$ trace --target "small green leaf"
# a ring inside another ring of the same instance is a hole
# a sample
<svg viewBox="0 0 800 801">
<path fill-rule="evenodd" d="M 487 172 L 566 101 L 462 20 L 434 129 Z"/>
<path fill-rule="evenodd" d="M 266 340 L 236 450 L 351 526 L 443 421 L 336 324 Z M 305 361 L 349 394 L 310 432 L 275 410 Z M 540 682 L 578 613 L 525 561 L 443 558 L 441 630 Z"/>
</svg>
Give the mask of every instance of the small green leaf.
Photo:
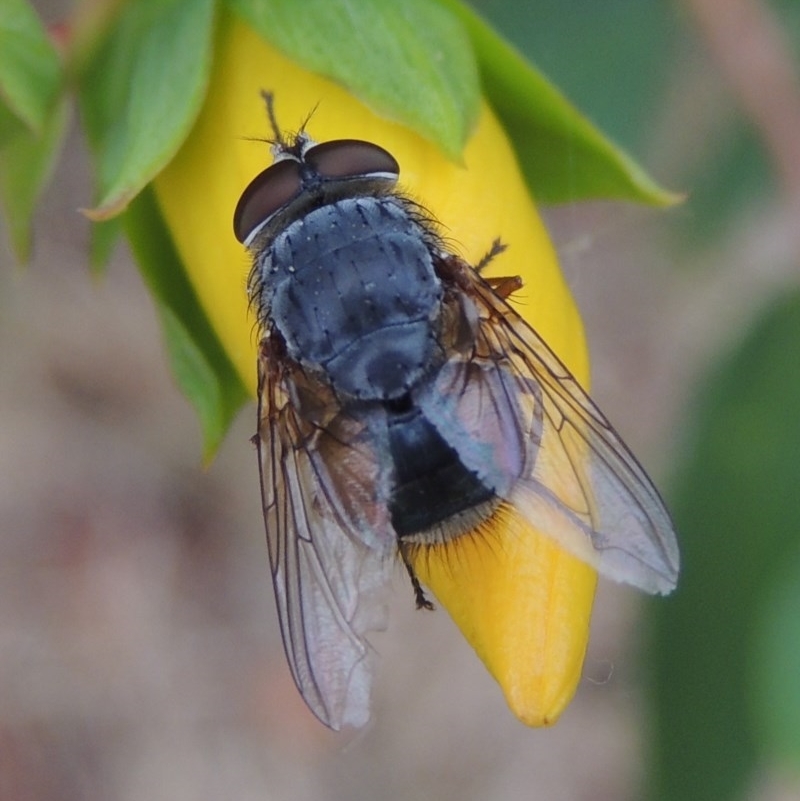
<svg viewBox="0 0 800 801">
<path fill-rule="evenodd" d="M 161 303 L 157 303 L 158 310 L 167 347 L 172 374 L 183 392 L 193 405 L 200 421 L 204 436 L 204 460 L 208 461 L 214 454 L 230 422 L 223 413 L 225 406 L 222 394 L 222 386 L 212 364 L 208 360 L 190 331 L 182 323 L 169 307 Z"/>
<path fill-rule="evenodd" d="M 26 0 L 0 0 L 0 97 L 7 109 L 28 127 L 31 132 L 38 135 L 43 134 L 59 92 L 62 80 L 59 57 L 34 10 Z"/>
<path fill-rule="evenodd" d="M 0 149 L 0 198 L 8 225 L 11 242 L 17 257 L 21 263 L 27 262 L 30 256 L 32 239 L 31 226 L 33 214 L 37 201 L 50 176 L 61 146 L 69 118 L 68 106 L 65 100 L 53 110 L 39 136 L 26 129 L 20 130 L 17 136 Z"/>
<path fill-rule="evenodd" d="M 195 408 L 201 421 L 204 438 L 204 455 L 207 461 L 212 457 L 237 411 L 250 398 L 247 390 L 225 352 L 204 312 L 188 278 L 158 209 L 152 190 L 148 188 L 141 192 L 128 208 L 123 218 L 127 235 L 146 282 L 156 302 L 162 322 L 174 375 L 181 388 Z"/>
<path fill-rule="evenodd" d="M 759 617 L 754 648 L 756 690 L 754 708 L 756 718 L 768 756 L 800 772 L 800 538 L 794 554 L 778 573 Z"/>
<path fill-rule="evenodd" d="M 381 0 L 305 0 L 301 5 L 294 0 L 230 0 L 233 7 L 265 39 L 304 67 L 335 80 L 379 113 L 409 126 L 440 146 L 452 158 L 458 160 L 478 115 L 480 94 L 477 69 L 468 37 L 458 19 L 446 9 L 428 0 L 404 0 L 400 3 Z"/>
<path fill-rule="evenodd" d="M 468 31 L 478 60 L 485 91 L 513 142 L 528 183 L 537 199 L 543 202 L 556 203 L 595 198 L 621 199 L 666 206 L 679 201 L 681 197 L 659 187 L 635 161 L 601 134 L 549 81 L 473 12 L 458 0 L 437 0 L 458 15 Z"/>
<path fill-rule="evenodd" d="M 796 471 L 800 450 L 800 376 L 797 344 L 800 340 L 800 293 L 793 293 L 768 309 L 724 366 L 708 382 L 696 420 L 691 451 L 676 480 L 672 509 L 682 545 L 683 571 L 677 593 L 653 606 L 654 785 L 651 798 L 657 801 L 727 801 L 745 797 L 760 756 L 752 712 L 755 691 L 753 666 L 762 657 L 752 650 L 760 645 L 754 634 L 761 621 L 759 614 L 785 564 L 797 553 L 800 530 L 800 496 Z"/>
<path fill-rule="evenodd" d="M 170 160 L 187 136 L 203 102 L 210 72 L 214 16 L 214 0 L 139 0 L 126 5 L 81 80 L 81 105 L 89 137 L 99 156 L 99 203 L 89 214 L 93 219 L 106 219 L 119 213 Z"/>
</svg>

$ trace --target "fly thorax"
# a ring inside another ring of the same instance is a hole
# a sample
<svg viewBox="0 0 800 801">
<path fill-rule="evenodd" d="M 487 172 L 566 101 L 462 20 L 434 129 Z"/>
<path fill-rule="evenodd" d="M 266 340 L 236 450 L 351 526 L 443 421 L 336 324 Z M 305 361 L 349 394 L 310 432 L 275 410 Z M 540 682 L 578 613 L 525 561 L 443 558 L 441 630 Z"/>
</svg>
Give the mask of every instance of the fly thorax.
<svg viewBox="0 0 800 801">
<path fill-rule="evenodd" d="M 318 208 L 288 226 L 271 244 L 263 271 L 270 320 L 285 340 L 288 356 L 323 376 L 337 393 L 363 400 L 385 400 L 402 396 L 444 359 L 438 341 L 443 290 L 433 265 L 429 234 L 396 197 L 363 197 L 350 198 Z"/>
</svg>

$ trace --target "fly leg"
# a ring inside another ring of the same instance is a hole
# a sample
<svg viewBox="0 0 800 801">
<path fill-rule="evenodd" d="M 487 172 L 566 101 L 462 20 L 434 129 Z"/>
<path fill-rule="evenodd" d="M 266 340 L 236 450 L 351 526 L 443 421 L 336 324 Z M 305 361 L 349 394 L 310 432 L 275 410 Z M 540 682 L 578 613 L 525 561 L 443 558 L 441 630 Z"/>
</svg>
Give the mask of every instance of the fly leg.
<svg viewBox="0 0 800 801">
<path fill-rule="evenodd" d="M 489 263 L 506 250 L 508 246 L 498 238 L 496 238 L 487 252 L 474 267 L 476 272 L 480 273 L 487 267 Z"/>
<path fill-rule="evenodd" d="M 401 548 L 400 552 L 403 563 L 410 578 L 415 597 L 416 609 L 435 610 L 434 605 L 427 597 L 403 548 Z"/>
<path fill-rule="evenodd" d="M 522 279 L 518 276 L 503 276 L 501 277 L 485 277 L 486 281 L 500 298 L 505 299 L 523 287 Z M 480 274 L 493 260 L 507 249 L 507 245 L 498 238 L 496 238 L 487 252 L 473 268 Z"/>
</svg>

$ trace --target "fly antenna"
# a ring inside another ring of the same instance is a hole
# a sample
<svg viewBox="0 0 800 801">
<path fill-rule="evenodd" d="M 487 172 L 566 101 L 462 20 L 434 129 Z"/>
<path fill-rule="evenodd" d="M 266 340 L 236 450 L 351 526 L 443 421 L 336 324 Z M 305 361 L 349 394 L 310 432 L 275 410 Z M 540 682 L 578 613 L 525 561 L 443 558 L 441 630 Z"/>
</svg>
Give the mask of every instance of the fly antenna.
<svg viewBox="0 0 800 801">
<path fill-rule="evenodd" d="M 261 95 L 265 103 L 268 118 L 274 137 L 273 142 L 283 149 L 289 148 L 283 136 L 277 121 L 274 106 L 274 94 L 270 91 L 262 90 Z"/>
<path fill-rule="evenodd" d="M 304 134 L 307 126 L 312 117 L 316 112 L 319 106 L 319 100 L 309 112 L 304 119 L 300 127 L 299 132 Z"/>
</svg>

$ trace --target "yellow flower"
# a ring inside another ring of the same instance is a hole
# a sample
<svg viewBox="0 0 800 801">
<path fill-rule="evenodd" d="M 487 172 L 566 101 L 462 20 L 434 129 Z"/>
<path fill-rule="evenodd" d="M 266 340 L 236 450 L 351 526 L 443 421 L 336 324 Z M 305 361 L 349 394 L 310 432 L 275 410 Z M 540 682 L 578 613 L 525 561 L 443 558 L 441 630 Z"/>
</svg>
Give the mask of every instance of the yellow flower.
<svg viewBox="0 0 800 801">
<path fill-rule="evenodd" d="M 475 264 L 498 236 L 510 248 L 490 265 L 489 273 L 522 276 L 525 286 L 515 297 L 521 312 L 586 387 L 588 362 L 580 318 L 561 274 L 554 251 L 521 176 L 505 134 L 486 103 L 459 164 L 448 160 L 438 148 L 409 129 L 377 116 L 339 86 L 292 63 L 243 24 L 232 19 L 221 30 L 212 81 L 200 119 L 177 156 L 154 182 L 157 199 L 188 273 L 213 327 L 245 382 L 255 394 L 257 344 L 244 290 L 250 259 L 231 231 L 232 212 L 244 187 L 271 160 L 267 144 L 255 140 L 270 135 L 259 90 L 274 91 L 280 122 L 288 129 L 297 128 L 316 106 L 306 130 L 317 142 L 346 137 L 372 141 L 388 149 L 400 163 L 402 189 L 429 209 L 442 225 L 447 238 L 467 261 Z M 515 715 L 530 725 L 548 725 L 556 720 L 572 696 L 580 676 L 597 573 L 510 512 L 496 520 L 491 533 L 477 532 L 445 547 L 429 549 L 416 558 L 414 568 L 450 614 L 500 684 Z"/>
</svg>

